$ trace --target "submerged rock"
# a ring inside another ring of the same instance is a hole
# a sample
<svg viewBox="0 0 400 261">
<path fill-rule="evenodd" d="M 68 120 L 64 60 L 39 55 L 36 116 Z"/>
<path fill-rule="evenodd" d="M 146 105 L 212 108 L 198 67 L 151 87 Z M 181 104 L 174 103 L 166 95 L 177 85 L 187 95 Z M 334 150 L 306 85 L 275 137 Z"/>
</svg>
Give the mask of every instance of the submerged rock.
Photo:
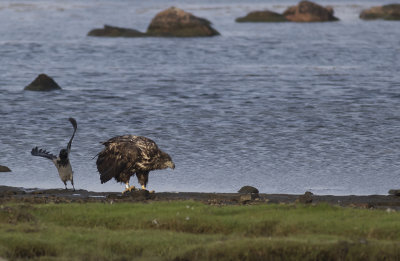
<svg viewBox="0 0 400 261">
<path fill-rule="evenodd" d="M 267 10 L 263 11 L 254 11 L 247 14 L 246 16 L 242 17 L 236 19 L 236 22 L 287 22 L 288 20 L 281 14 Z"/>
<path fill-rule="evenodd" d="M 377 19 L 390 20 L 400 20 L 400 4 L 388 4 L 390 5 L 379 6 L 373 7 L 369 9 L 363 10 L 360 15 L 360 18 L 366 20 L 373 20 Z"/>
<path fill-rule="evenodd" d="M 283 14 L 284 17 L 290 21 L 295 22 L 320 22 L 335 21 L 340 20 L 333 15 L 334 11 L 332 7 L 324 7 L 312 2 L 308 1 L 302 1 L 296 6 L 292 6 L 287 9 Z"/>
<path fill-rule="evenodd" d="M 146 34 L 142 32 L 138 31 L 134 29 L 124 28 L 111 26 L 109 25 L 104 25 L 104 28 L 95 29 L 91 30 L 88 34 L 88 36 L 107 37 L 142 37 L 146 36 Z"/>
<path fill-rule="evenodd" d="M 197 17 L 190 13 L 186 12 L 183 10 L 175 7 L 171 7 L 157 14 L 152 20 L 147 30 L 147 34 L 150 36 L 177 37 L 196 37 L 213 36 L 220 35 L 218 31 L 211 27 L 211 22 L 206 19 Z"/>
<path fill-rule="evenodd" d="M 34 91 L 47 91 L 58 90 L 62 88 L 50 77 L 45 74 L 40 74 L 36 79 L 23 89 L 25 90 Z"/>
<path fill-rule="evenodd" d="M 11 172 L 11 171 L 8 167 L 0 165 L 0 172 Z"/>
</svg>

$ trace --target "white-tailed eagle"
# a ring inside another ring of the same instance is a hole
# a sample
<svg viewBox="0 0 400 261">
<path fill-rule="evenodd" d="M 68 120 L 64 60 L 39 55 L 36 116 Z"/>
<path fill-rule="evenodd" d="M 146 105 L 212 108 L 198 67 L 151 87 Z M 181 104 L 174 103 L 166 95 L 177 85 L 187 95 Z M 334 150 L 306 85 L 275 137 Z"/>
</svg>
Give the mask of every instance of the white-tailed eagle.
<svg viewBox="0 0 400 261">
<path fill-rule="evenodd" d="M 146 191 L 146 186 L 148 182 L 148 178 L 149 172 L 153 170 L 170 168 L 174 169 L 175 165 L 169 155 L 158 148 L 158 147 L 154 141 L 148 138 L 142 136 L 128 135 L 113 137 L 107 141 L 102 143 L 105 147 L 99 154 L 96 162 L 98 170 L 100 174 L 100 179 L 102 184 L 113 178 L 117 181 L 126 184 L 126 188 L 122 193 L 136 188 L 133 186 L 129 186 L 130 177 L 136 174 L 138 181 L 141 185 L 142 189 Z"/>
</svg>

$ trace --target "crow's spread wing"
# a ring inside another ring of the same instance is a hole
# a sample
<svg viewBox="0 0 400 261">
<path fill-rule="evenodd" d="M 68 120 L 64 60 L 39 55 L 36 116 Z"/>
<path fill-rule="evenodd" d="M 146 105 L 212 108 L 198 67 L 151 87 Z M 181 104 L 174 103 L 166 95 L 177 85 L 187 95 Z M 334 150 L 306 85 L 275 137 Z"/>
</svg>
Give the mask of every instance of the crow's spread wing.
<svg viewBox="0 0 400 261">
<path fill-rule="evenodd" d="M 69 120 L 71 123 L 74 129 L 73 134 L 67 146 L 68 154 L 71 150 L 72 140 L 73 140 L 75 133 L 77 129 L 77 123 L 75 119 L 73 118 L 69 118 Z"/>
<path fill-rule="evenodd" d="M 57 158 L 56 156 L 50 153 L 43 149 L 38 149 L 40 148 L 36 147 L 32 149 L 31 154 L 34 156 L 38 156 L 43 157 L 48 159 L 53 160 Z"/>
</svg>

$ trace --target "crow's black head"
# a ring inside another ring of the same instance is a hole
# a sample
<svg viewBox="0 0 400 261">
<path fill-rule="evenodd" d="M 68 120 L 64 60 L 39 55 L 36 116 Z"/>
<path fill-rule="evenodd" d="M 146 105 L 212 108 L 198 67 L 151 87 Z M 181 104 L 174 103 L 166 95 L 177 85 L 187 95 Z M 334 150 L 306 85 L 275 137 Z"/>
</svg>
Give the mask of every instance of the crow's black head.
<svg viewBox="0 0 400 261">
<path fill-rule="evenodd" d="M 67 149 L 61 149 L 59 155 L 59 156 L 61 160 L 65 160 L 68 159 L 68 153 Z"/>
</svg>

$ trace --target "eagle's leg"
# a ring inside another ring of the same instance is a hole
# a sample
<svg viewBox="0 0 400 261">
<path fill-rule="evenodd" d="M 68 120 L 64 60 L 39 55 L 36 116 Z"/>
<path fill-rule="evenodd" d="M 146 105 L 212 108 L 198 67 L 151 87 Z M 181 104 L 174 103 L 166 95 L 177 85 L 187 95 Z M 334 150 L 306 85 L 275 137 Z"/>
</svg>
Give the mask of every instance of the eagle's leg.
<svg viewBox="0 0 400 261">
<path fill-rule="evenodd" d="M 67 182 L 65 181 L 63 181 L 65 186 L 65 190 L 67 190 Z"/>
<path fill-rule="evenodd" d="M 125 188 L 126 187 L 124 191 L 121 193 L 123 194 L 127 192 L 127 191 L 131 192 L 131 190 L 135 190 L 135 186 L 132 185 L 131 187 L 129 184 L 129 182 L 126 182 Z"/>
<path fill-rule="evenodd" d="M 140 173 L 136 173 L 136 175 L 140 184 L 141 184 L 142 190 L 147 190 L 146 186 L 148 182 L 148 178 L 149 172 L 138 172 Z M 153 193 L 154 193 L 154 190 L 148 192 Z"/>
<path fill-rule="evenodd" d="M 71 182 L 73 189 L 73 191 L 75 191 L 73 179 L 72 177 Z"/>
</svg>

